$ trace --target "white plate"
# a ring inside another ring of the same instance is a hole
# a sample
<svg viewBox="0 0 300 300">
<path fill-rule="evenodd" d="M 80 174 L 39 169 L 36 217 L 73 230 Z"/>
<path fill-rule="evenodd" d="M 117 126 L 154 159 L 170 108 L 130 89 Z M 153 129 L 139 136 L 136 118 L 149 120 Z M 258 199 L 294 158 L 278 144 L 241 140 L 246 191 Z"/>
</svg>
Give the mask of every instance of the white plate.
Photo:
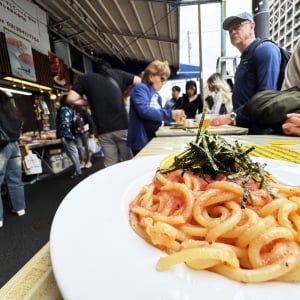
<svg viewBox="0 0 300 300">
<path fill-rule="evenodd" d="M 144 184 L 148 183 L 154 174 L 162 156 L 151 156 L 124 162 L 102 170 L 92 175 L 80 183 L 67 195 L 57 211 L 52 225 L 50 237 L 51 257 L 55 277 L 64 299 L 93 299 L 170 300 L 214 299 L 231 300 L 264 300 L 269 299 L 276 300 L 288 298 L 293 299 L 300 299 L 300 284 L 274 282 L 257 284 L 244 284 L 236 282 L 219 275 L 205 271 L 193 271 L 180 264 L 168 271 L 160 272 L 156 271 L 155 266 L 159 257 L 165 254 L 147 243 L 133 232 L 128 221 L 128 204 Z M 260 160 L 268 163 L 267 169 L 277 176 L 281 181 L 292 184 L 300 184 L 300 170 L 299 165 L 266 159 Z"/>
</svg>

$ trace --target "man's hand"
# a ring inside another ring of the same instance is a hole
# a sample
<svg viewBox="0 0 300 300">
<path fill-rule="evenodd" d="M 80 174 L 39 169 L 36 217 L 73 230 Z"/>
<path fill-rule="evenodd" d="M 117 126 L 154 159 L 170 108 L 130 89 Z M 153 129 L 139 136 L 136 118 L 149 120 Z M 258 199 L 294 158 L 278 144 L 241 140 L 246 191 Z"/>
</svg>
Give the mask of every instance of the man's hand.
<svg viewBox="0 0 300 300">
<path fill-rule="evenodd" d="M 300 114 L 296 113 L 290 113 L 292 114 L 287 114 L 287 119 L 283 125 L 282 126 L 283 133 L 287 135 L 300 136 Z"/>
<path fill-rule="evenodd" d="M 186 117 L 184 110 L 180 109 L 175 109 L 177 110 L 172 110 L 172 119 L 173 119 L 177 122 L 183 121 Z"/>
<path fill-rule="evenodd" d="M 215 126 L 227 125 L 231 125 L 233 123 L 232 119 L 231 119 L 229 114 L 225 114 L 227 115 L 223 115 L 217 116 L 211 119 L 210 124 L 210 125 Z"/>
<path fill-rule="evenodd" d="M 64 137 L 61 137 L 60 140 L 63 145 L 65 145 L 66 144 L 65 139 Z"/>
</svg>

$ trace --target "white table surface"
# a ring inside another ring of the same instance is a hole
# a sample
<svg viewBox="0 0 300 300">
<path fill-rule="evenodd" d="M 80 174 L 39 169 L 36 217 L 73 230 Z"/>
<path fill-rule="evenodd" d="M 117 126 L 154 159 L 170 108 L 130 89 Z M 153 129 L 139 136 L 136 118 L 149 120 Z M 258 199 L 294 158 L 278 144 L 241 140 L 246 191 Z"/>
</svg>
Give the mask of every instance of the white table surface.
<svg viewBox="0 0 300 300">
<path fill-rule="evenodd" d="M 156 135 L 157 137 L 170 136 L 196 136 L 198 129 L 196 128 L 174 128 L 171 126 L 162 126 L 157 130 Z M 248 128 L 246 128 L 235 126 L 228 125 L 224 125 L 222 126 L 210 126 L 207 130 L 209 134 L 231 135 L 244 135 L 248 133 Z"/>
</svg>

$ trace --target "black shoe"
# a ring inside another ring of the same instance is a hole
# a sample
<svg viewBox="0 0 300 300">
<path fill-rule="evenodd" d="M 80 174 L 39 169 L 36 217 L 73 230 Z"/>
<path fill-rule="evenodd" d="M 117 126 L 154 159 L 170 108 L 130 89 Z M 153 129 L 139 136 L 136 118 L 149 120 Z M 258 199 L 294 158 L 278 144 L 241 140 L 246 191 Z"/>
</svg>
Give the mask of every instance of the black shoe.
<svg viewBox="0 0 300 300">
<path fill-rule="evenodd" d="M 70 177 L 71 179 L 78 178 L 82 176 L 82 172 L 81 174 L 79 174 L 75 172 L 76 173 L 73 173 Z"/>
</svg>

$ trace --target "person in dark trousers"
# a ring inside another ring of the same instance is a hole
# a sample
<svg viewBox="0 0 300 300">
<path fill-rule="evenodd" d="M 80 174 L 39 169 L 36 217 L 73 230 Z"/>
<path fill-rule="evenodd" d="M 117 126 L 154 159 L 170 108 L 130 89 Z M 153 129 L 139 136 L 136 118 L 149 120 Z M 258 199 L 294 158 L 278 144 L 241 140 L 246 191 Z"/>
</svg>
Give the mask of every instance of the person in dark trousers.
<svg viewBox="0 0 300 300">
<path fill-rule="evenodd" d="M 81 168 L 88 168 L 92 167 L 92 153 L 89 147 L 89 138 L 94 138 L 93 127 L 93 122 L 91 117 L 89 113 L 85 107 L 80 106 L 76 106 L 75 109 L 74 125 L 75 133 L 75 139 L 79 154 Z"/>
</svg>

